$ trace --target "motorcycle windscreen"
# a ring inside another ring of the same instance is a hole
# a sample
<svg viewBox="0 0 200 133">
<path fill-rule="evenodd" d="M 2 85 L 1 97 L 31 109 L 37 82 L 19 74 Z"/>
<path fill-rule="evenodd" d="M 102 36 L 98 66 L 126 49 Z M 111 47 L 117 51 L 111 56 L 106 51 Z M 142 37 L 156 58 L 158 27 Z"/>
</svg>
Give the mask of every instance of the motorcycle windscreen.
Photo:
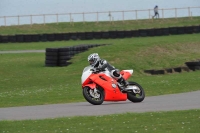
<svg viewBox="0 0 200 133">
<path fill-rule="evenodd" d="M 132 75 L 133 71 L 134 70 L 123 70 L 119 73 L 122 75 L 125 80 L 126 80 Z"/>
</svg>

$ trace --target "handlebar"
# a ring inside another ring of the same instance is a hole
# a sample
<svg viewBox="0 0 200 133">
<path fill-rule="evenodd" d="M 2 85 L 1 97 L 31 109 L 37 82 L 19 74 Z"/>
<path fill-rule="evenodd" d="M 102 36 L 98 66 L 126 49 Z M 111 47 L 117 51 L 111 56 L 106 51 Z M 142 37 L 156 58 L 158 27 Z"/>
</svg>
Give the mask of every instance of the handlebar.
<svg viewBox="0 0 200 133">
<path fill-rule="evenodd" d="M 94 68 L 95 69 L 90 69 L 90 71 L 92 71 L 94 73 L 98 73 L 106 70 L 98 70 Z"/>
</svg>

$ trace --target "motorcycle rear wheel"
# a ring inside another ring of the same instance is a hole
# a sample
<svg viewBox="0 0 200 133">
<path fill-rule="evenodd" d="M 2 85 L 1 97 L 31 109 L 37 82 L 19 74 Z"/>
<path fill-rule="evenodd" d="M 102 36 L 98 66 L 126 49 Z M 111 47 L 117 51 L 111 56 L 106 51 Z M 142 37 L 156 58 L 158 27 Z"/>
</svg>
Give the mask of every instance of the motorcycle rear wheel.
<svg viewBox="0 0 200 133">
<path fill-rule="evenodd" d="M 142 102 L 143 101 L 145 97 L 145 93 L 143 88 L 142 87 L 142 86 L 135 82 L 129 82 L 129 85 L 133 85 L 138 87 L 140 89 L 140 93 L 134 93 L 133 91 L 127 92 L 128 101 L 129 100 L 133 102 Z"/>
<path fill-rule="evenodd" d="M 99 96 L 100 94 L 99 98 L 95 98 L 95 97 L 91 95 L 89 91 L 92 89 L 88 87 L 84 87 L 83 90 L 83 95 L 86 100 L 90 103 L 94 105 L 99 105 L 103 103 L 105 95 L 104 94 L 103 90 L 97 89 L 97 92 Z"/>
</svg>

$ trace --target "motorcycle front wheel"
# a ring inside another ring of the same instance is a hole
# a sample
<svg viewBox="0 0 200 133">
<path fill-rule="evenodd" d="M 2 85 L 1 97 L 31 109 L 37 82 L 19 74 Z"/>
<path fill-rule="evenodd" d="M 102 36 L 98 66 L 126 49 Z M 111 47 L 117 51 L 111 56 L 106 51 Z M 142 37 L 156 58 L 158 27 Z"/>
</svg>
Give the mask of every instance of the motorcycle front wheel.
<svg viewBox="0 0 200 133">
<path fill-rule="evenodd" d="M 94 90 L 96 89 L 92 89 L 88 87 L 84 87 L 83 90 L 83 95 L 86 100 L 90 103 L 94 105 L 99 105 L 103 103 L 105 95 L 104 96 L 104 91 L 100 89 L 98 89 Z"/>
<path fill-rule="evenodd" d="M 129 85 L 132 86 L 137 87 L 138 92 L 137 90 L 137 92 L 132 91 L 132 90 L 127 92 L 128 101 L 129 100 L 133 102 L 142 102 L 144 99 L 145 98 L 145 94 L 144 89 L 141 87 L 142 86 L 135 82 L 129 82 Z"/>
</svg>

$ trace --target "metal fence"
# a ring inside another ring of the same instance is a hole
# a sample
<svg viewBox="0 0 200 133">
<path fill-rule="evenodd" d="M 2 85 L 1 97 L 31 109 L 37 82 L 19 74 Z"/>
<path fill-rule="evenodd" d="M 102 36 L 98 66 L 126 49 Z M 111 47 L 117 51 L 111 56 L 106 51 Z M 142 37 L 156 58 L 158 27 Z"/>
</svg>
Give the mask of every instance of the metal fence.
<svg viewBox="0 0 200 133">
<path fill-rule="evenodd" d="M 95 22 L 97 23 L 101 21 L 111 21 L 109 22 L 115 21 L 119 21 L 134 20 L 147 19 L 151 19 L 154 14 L 154 13 L 153 9 L 147 9 L 145 10 L 135 10 L 115 11 L 94 12 L 70 13 L 54 14 L 47 14 L 29 15 L 9 16 L 0 16 L 0 26 L 20 25 L 29 24 L 27 25 L 39 24 L 56 23 L 58 24 L 62 22 L 71 22 L 69 23 L 78 22 L 84 22 L 82 23 L 89 22 Z M 188 17 L 192 18 L 194 16 L 200 16 L 200 7 L 184 7 L 182 8 L 175 8 L 159 9 L 159 18 L 173 18 L 184 17 Z"/>
</svg>

